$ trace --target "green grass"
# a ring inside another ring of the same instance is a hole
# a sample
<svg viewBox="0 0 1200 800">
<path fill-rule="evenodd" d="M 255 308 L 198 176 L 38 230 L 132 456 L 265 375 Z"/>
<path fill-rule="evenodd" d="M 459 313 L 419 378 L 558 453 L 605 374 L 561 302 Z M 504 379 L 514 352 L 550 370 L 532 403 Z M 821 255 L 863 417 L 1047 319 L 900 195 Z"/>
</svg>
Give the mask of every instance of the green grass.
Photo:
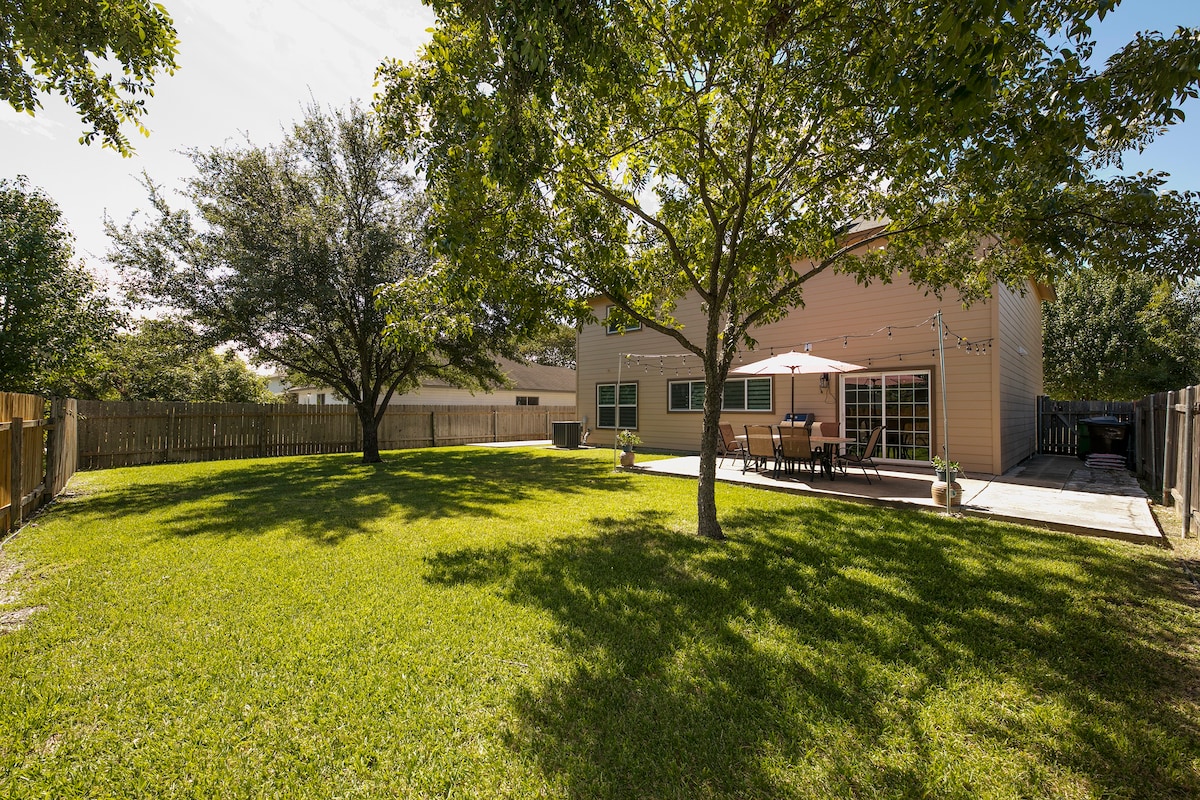
<svg viewBox="0 0 1200 800">
<path fill-rule="evenodd" d="M 18 631 L 0 636 L 0 795 L 4 797 L 574 797 L 579 798 L 1200 797 L 1200 615 L 1169 552 L 1026 529 L 720 486 L 718 498 L 729 542 L 714 544 L 694 538 L 694 482 L 611 470 L 611 452 L 463 449 L 392 452 L 381 466 L 339 456 L 163 466 L 80 474 L 68 497 L 5 546 L 3 557 L 24 567 L 0 592 L 19 590 L 0 610 L 45 605 Z"/>
</svg>

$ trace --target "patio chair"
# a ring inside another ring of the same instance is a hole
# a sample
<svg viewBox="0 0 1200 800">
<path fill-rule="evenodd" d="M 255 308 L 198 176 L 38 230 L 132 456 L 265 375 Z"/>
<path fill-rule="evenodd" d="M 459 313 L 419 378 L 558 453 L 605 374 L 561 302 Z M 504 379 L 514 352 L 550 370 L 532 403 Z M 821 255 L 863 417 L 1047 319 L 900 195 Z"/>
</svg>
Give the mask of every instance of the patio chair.
<svg viewBox="0 0 1200 800">
<path fill-rule="evenodd" d="M 869 485 L 871 482 L 867 470 L 868 466 L 875 470 L 878 480 L 883 481 L 872 456 L 884 431 L 884 426 L 876 426 L 870 433 L 866 443 L 861 448 L 855 445 L 853 449 L 848 449 L 846 453 L 837 456 L 837 465 L 845 474 L 847 465 L 858 466 L 863 469 L 864 475 L 867 479 Z"/>
<path fill-rule="evenodd" d="M 740 456 L 744 461 L 746 457 L 746 453 L 744 444 L 736 439 L 732 425 L 727 423 L 719 423 L 720 438 L 718 442 L 718 452 L 721 464 L 727 455 L 732 455 L 735 459 Z"/>
<path fill-rule="evenodd" d="M 786 471 L 791 473 L 794 466 L 797 470 L 800 464 L 807 463 L 810 471 L 810 475 L 815 477 L 817 456 L 814 456 L 809 429 L 805 427 L 781 427 L 779 431 L 780 437 L 780 456 L 776 464 L 776 479 L 779 474 L 779 464 L 781 460 Z"/>
<path fill-rule="evenodd" d="M 746 437 L 746 447 L 743 466 L 743 475 L 748 468 L 750 460 L 754 460 L 756 469 L 766 469 L 768 459 L 775 458 L 778 466 L 778 456 L 771 427 L 767 425 L 749 425 L 745 427 Z"/>
</svg>

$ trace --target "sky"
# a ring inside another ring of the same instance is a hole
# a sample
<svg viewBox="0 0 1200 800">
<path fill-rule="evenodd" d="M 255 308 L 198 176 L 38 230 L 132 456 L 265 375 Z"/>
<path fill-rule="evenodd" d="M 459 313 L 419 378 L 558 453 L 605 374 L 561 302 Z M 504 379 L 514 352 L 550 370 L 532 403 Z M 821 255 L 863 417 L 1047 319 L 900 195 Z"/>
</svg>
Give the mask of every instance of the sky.
<svg viewBox="0 0 1200 800">
<path fill-rule="evenodd" d="M 192 172 L 184 150 L 250 142 L 260 146 L 279 141 L 312 100 L 324 106 L 342 107 L 355 99 L 367 106 L 374 94 L 374 69 L 387 57 L 411 59 L 428 37 L 434 14 L 416 0 L 163 0 L 180 36 L 177 73 L 160 77 L 143 122 L 152 131 L 148 139 L 128 130 L 137 155 L 126 159 L 110 150 L 77 143 L 84 129 L 74 110 L 56 97 L 43 97 L 43 108 L 32 118 L 0 103 L 0 179 L 24 175 L 56 201 L 76 238 L 76 255 L 102 274 L 108 241 L 102 229 L 105 215 L 120 223 L 149 204 L 140 181 L 143 171 L 168 190 L 178 189 Z M 1171 173 L 1170 188 L 1200 190 L 1200 101 L 1182 106 L 1189 119 L 1153 143 L 1144 153 L 1126 158 L 1126 173 L 1150 169 Z M 1128 0 L 1097 28 L 1098 56 L 1105 57 L 1139 30 L 1173 31 L 1179 25 L 1200 27 L 1200 4 L 1192 0 Z"/>
</svg>

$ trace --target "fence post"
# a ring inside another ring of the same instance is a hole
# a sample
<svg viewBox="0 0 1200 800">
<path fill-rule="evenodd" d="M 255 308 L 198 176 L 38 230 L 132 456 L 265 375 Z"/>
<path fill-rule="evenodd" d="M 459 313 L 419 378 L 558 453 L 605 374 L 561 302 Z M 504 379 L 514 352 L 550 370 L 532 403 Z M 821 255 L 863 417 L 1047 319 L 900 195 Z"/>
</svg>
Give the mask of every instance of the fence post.
<svg viewBox="0 0 1200 800">
<path fill-rule="evenodd" d="M 1163 461 L 1163 487 L 1162 502 L 1165 507 L 1172 504 L 1171 490 L 1174 485 L 1177 456 L 1177 444 L 1174 440 L 1177 435 L 1174 419 L 1177 401 L 1177 392 L 1169 391 L 1167 395 Z"/>
<path fill-rule="evenodd" d="M 63 408 L 62 400 L 58 398 L 52 398 L 50 402 L 49 421 L 45 435 L 45 471 L 43 479 L 44 497 L 43 503 L 48 503 L 59 493 L 59 487 L 55 485 L 58 469 L 57 463 L 60 456 L 59 452 L 62 446 L 61 429 L 64 421 L 62 412 Z"/>
<path fill-rule="evenodd" d="M 23 482 L 22 477 L 24 425 L 24 420 L 20 417 L 13 417 L 11 421 L 10 460 L 11 467 L 10 476 L 10 502 L 9 525 L 10 530 L 15 530 L 21 527 L 22 522 L 23 498 Z"/>
<path fill-rule="evenodd" d="M 164 458 L 164 463 L 170 463 L 172 456 L 172 444 L 175 426 L 174 424 L 175 416 L 174 406 L 167 409 L 166 428 L 166 438 Z"/>
<path fill-rule="evenodd" d="M 436 411 L 430 411 L 430 437 L 431 447 L 437 447 L 436 432 Z"/>
<path fill-rule="evenodd" d="M 1188 386 L 1185 391 L 1184 430 L 1181 445 L 1183 456 L 1182 531 L 1182 537 L 1186 539 L 1190 535 L 1192 504 L 1192 489 L 1195 465 L 1193 455 L 1195 450 L 1194 443 L 1194 408 L 1197 400 L 1196 393 L 1197 386 Z"/>
</svg>

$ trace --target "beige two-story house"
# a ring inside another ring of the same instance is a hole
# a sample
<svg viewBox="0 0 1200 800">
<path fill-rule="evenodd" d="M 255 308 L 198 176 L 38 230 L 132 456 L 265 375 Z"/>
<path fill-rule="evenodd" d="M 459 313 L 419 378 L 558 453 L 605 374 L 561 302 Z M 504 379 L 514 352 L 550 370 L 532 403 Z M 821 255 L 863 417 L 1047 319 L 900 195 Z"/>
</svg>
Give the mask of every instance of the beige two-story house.
<svg viewBox="0 0 1200 800">
<path fill-rule="evenodd" d="M 883 463 L 926 465 L 948 440 L 950 457 L 969 473 L 1000 474 L 1034 453 L 1036 446 L 1036 398 L 1042 389 L 1041 301 L 1051 299 L 1051 288 L 1030 282 L 1018 287 L 994 286 L 991 299 L 965 308 L 955 299 L 940 300 L 900 276 L 889 284 L 858 285 L 851 276 L 826 272 L 804 284 L 804 305 L 780 321 L 755 330 L 757 349 L 739 354 L 739 363 L 748 363 L 793 349 L 860 365 L 863 369 L 842 374 L 801 374 L 794 377 L 795 410 L 837 423 L 841 434 L 864 441 L 874 425 L 887 428 L 876 457 Z M 646 448 L 698 453 L 702 428 L 703 369 L 697 356 L 686 354 L 672 338 L 642 327 L 620 330 L 604 321 L 610 308 L 602 297 L 592 301 L 599 322 L 578 333 L 577 390 L 579 412 L 591 430 L 590 444 L 610 444 L 617 429 L 636 429 Z M 740 432 L 744 424 L 777 423 L 792 409 L 793 379 L 786 375 L 746 377 L 732 373 L 726 387 L 722 419 Z M 676 316 L 686 326 L 703 324 L 698 302 L 693 298 L 681 301 Z M 941 310 L 944 329 L 941 349 L 935 316 Z"/>
</svg>

